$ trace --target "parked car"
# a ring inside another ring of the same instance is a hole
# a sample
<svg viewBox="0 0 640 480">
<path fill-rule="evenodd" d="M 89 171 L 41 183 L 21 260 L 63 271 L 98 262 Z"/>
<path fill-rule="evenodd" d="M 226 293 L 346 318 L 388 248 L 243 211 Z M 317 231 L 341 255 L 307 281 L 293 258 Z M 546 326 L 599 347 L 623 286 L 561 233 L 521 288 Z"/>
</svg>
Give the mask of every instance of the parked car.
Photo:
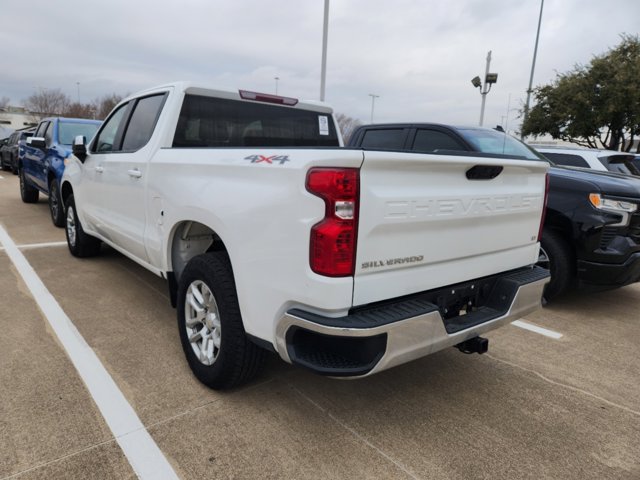
<svg viewBox="0 0 640 480">
<path fill-rule="evenodd" d="M 556 165 L 572 167 L 589 168 L 598 171 L 607 171 L 629 175 L 633 175 L 640 176 L 640 169 L 634 163 L 635 155 L 627 153 L 609 150 L 588 149 L 584 148 L 562 147 L 539 146 L 535 144 L 529 144 L 535 149 L 549 159 Z"/>
<path fill-rule="evenodd" d="M 33 135 L 35 129 L 31 128 L 29 129 L 15 131 L 8 139 L 7 143 L 2 148 L 0 152 L 2 167 L 3 170 L 12 170 L 14 174 L 17 174 L 18 170 L 17 166 L 18 162 L 20 142 L 24 142 L 25 140 Z"/>
<path fill-rule="evenodd" d="M 40 192 L 48 196 L 52 221 L 56 226 L 63 227 L 65 223 L 64 212 L 61 205 L 60 190 L 59 186 L 65 166 L 65 159 L 71 154 L 71 146 L 75 137 L 79 135 L 92 138 L 100 125 L 101 121 L 69 118 L 48 118 L 41 121 L 37 127 L 33 136 L 28 138 L 18 159 L 21 198 L 26 203 L 36 203 Z"/>
<path fill-rule="evenodd" d="M 8 137 L 0 139 L 0 163 L 2 160 L 2 152 L 4 148 L 7 144 L 8 142 L 10 137 Z M 3 171 L 4 170 L 4 166 L 2 166 Z"/>
<path fill-rule="evenodd" d="M 584 168 L 553 166 L 549 170 L 549 193 L 538 264 L 550 270 L 552 279 L 545 289 L 545 299 L 551 300 L 575 285 L 585 289 L 605 289 L 623 286 L 640 280 L 640 179 L 631 176 Z M 462 150 L 478 156 L 478 164 L 482 166 L 482 155 L 516 155 L 523 159 L 541 159 L 541 154 L 517 140 L 499 131 L 474 127 L 458 127 L 434 124 L 389 124 L 363 126 L 355 131 L 349 143 L 351 147 L 420 152 L 436 152 L 447 155 L 458 154 Z"/>
</svg>

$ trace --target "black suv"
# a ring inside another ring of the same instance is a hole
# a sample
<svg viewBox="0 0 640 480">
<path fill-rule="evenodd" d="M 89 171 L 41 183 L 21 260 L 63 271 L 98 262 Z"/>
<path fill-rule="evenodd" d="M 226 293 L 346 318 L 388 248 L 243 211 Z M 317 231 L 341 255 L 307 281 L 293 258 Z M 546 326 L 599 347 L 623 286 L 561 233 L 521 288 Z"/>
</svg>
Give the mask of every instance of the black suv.
<svg viewBox="0 0 640 480">
<path fill-rule="evenodd" d="M 640 179 L 619 174 L 556 166 L 550 161 L 548 199 L 538 264 L 550 269 L 551 279 L 545 290 L 545 300 L 552 299 L 573 285 L 588 289 L 605 289 L 623 286 L 640 280 Z M 348 146 L 356 148 L 460 155 L 461 150 L 479 158 L 507 156 L 511 158 L 536 159 L 544 158 L 533 149 L 500 131 L 477 127 L 452 127 L 445 124 L 393 124 L 361 126 L 354 132 Z"/>
<path fill-rule="evenodd" d="M 33 128 L 26 130 L 20 130 L 16 131 L 9 137 L 8 141 L 0 150 L 0 161 L 2 170 L 12 170 L 14 174 L 18 174 L 18 160 L 19 146 L 21 141 L 26 141 L 26 138 L 33 136 L 34 132 Z"/>
</svg>

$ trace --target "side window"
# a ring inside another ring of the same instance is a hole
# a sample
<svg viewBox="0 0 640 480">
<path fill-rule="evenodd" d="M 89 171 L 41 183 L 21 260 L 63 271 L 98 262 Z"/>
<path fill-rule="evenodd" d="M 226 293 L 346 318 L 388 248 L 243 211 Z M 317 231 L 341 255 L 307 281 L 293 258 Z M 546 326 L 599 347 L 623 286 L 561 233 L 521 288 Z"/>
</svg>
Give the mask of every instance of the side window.
<svg viewBox="0 0 640 480">
<path fill-rule="evenodd" d="M 45 131 L 49 124 L 49 122 L 42 122 L 38 127 L 36 132 L 34 136 L 37 137 L 44 137 L 45 135 Z"/>
<path fill-rule="evenodd" d="M 50 122 L 47 128 L 44 136 L 45 138 L 45 142 L 47 146 L 51 146 L 53 142 L 53 129 L 54 125 L 53 122 Z"/>
<path fill-rule="evenodd" d="M 578 155 L 553 152 L 544 152 L 543 155 L 551 160 L 557 165 L 569 166 L 589 168 L 589 164 L 587 163 L 585 159 Z"/>
<path fill-rule="evenodd" d="M 126 130 L 122 147 L 123 151 L 135 151 L 146 145 L 151 137 L 164 102 L 166 95 L 164 94 L 142 98 L 138 100 Z"/>
<path fill-rule="evenodd" d="M 127 110 L 128 104 L 124 104 L 108 119 L 97 136 L 92 148 L 92 150 L 99 153 L 116 151 L 119 150 L 119 146 L 114 145 L 117 133 L 120 129 L 125 113 Z"/>
<path fill-rule="evenodd" d="M 398 150 L 404 148 L 405 130 L 400 128 L 401 129 L 379 129 L 367 130 L 364 135 L 361 146 L 362 148 L 381 149 L 391 149 Z"/>
<path fill-rule="evenodd" d="M 418 152 L 433 152 L 439 150 L 468 150 L 462 146 L 456 139 L 446 133 L 435 130 L 423 129 L 417 130 L 412 150 Z"/>
</svg>

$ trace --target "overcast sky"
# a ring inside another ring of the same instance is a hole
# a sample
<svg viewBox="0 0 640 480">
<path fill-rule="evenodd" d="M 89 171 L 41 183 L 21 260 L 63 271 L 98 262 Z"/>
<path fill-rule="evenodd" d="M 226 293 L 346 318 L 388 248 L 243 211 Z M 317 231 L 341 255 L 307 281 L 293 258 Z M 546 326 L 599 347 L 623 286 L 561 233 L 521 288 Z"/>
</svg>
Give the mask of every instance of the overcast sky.
<svg viewBox="0 0 640 480">
<path fill-rule="evenodd" d="M 319 99 L 324 0 L 183 0 L 174 3 L 145 0 L 63 0 L 51 1 L 1 0 L 0 5 L 0 97 L 8 96 L 16 106 L 39 88 L 58 88 L 77 101 L 79 81 L 80 100 L 86 102 L 103 95 L 132 93 L 140 89 L 175 80 L 201 80 L 223 88 L 275 92 L 277 76 L 279 94 L 305 99 Z M 476 75 L 484 76 L 487 51 L 492 51 L 491 71 L 499 74 L 498 82 L 487 96 L 485 125 L 506 124 L 508 113 L 509 129 L 515 128 L 517 115 L 525 101 L 541 0 L 330 0 L 326 100 L 338 111 L 368 123 L 371 115 L 371 93 L 376 94 L 374 121 L 430 121 L 459 124 L 478 124 L 481 96 L 469 81 Z M 553 81 L 557 72 L 565 72 L 618 44 L 622 33 L 637 34 L 640 29 L 640 0 L 545 0 L 534 86 Z"/>
</svg>

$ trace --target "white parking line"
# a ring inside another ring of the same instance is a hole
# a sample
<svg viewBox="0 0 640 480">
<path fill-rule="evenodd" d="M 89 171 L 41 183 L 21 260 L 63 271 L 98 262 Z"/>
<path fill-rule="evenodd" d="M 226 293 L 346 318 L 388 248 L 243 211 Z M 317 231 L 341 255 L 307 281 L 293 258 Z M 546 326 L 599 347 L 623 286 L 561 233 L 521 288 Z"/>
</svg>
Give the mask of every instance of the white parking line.
<svg viewBox="0 0 640 480">
<path fill-rule="evenodd" d="M 29 244 L 17 245 L 16 247 L 21 250 L 34 249 L 40 248 L 53 247 L 66 246 L 68 242 L 64 241 L 66 242 L 50 242 L 33 244 Z M 0 250 L 4 250 L 4 247 L 0 247 Z"/>
<path fill-rule="evenodd" d="M 95 353 L 84 339 L 7 233 L 0 224 L 0 242 L 30 291 L 42 312 L 63 346 L 132 467 L 138 477 L 143 480 L 168 479 L 178 479 L 177 475 L 144 426 L 141 421 Z"/>
<path fill-rule="evenodd" d="M 549 337 L 555 339 L 559 339 L 563 337 L 563 335 L 557 332 L 552 331 L 521 320 L 512 321 L 512 325 L 527 330 Z"/>
</svg>

